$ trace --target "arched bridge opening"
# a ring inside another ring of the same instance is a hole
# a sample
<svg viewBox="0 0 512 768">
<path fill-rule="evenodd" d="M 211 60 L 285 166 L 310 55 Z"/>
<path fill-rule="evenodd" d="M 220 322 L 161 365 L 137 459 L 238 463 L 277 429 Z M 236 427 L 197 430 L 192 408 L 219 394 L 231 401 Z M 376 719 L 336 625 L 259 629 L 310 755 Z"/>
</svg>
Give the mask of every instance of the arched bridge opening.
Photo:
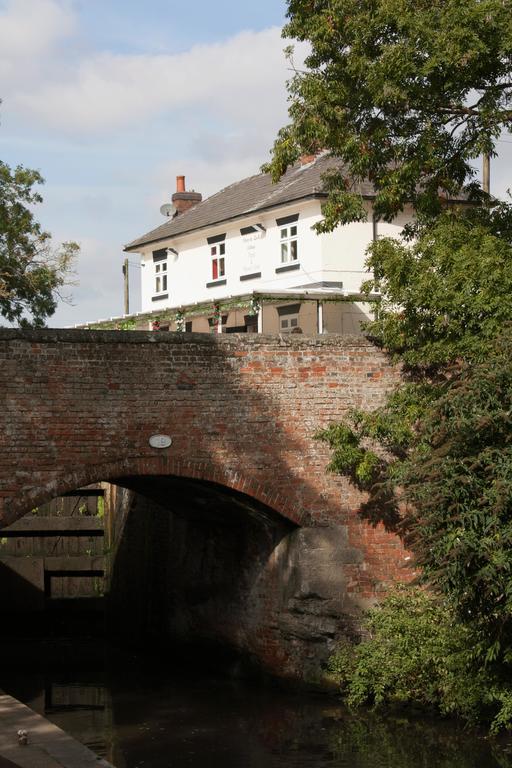
<svg viewBox="0 0 512 768">
<path fill-rule="evenodd" d="M 73 540 L 70 536 L 69 516 L 56 516 L 51 524 L 32 511 L 4 530 L 7 536 L 29 530 L 54 534 L 45 540 L 52 546 L 58 541 L 59 551 L 32 551 L 32 562 L 42 557 L 44 599 L 41 608 L 47 607 L 47 629 L 66 632 L 66 620 L 77 618 L 71 594 L 53 594 L 47 587 L 63 580 L 102 580 L 104 628 L 119 644 L 161 650 L 209 645 L 232 650 L 275 675 L 291 678 L 314 677 L 335 643 L 355 630 L 358 607 L 348 594 L 350 574 L 362 564 L 361 553 L 351 545 L 343 528 L 300 526 L 270 506 L 244 492 L 211 480 L 173 475 L 127 475 L 114 482 L 98 483 L 88 488 L 65 492 L 64 499 L 82 501 L 77 510 Z M 83 633 L 99 624 L 97 613 L 89 611 L 85 623 L 77 621 Z M 91 496 L 101 500 L 91 515 L 82 502 Z M 90 609 L 98 595 L 82 595 L 82 608 Z M 25 557 L 23 571 L 17 574 L 26 584 L 31 578 Z M 14 624 L 25 613 L 22 601 L 18 604 Z M 73 541 L 73 551 L 66 551 L 66 541 Z M 6 583 L 0 576 L 0 594 Z M 97 536 L 101 522 L 103 538 Z M 57 615 L 59 626 L 51 625 Z"/>
</svg>

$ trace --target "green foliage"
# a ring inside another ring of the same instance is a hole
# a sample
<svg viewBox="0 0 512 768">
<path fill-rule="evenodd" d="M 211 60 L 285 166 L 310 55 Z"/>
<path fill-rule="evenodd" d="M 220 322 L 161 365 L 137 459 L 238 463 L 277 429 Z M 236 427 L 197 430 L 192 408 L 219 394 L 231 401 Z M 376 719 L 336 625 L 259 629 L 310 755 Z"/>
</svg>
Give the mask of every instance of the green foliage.
<svg viewBox="0 0 512 768">
<path fill-rule="evenodd" d="M 512 318 L 512 206 L 496 203 L 493 207 L 446 211 L 429 227 L 422 230 L 415 244 L 408 244 L 387 238 L 378 241 L 371 246 L 368 266 L 374 272 L 374 280 L 364 286 L 364 290 L 370 292 L 378 288 L 383 296 L 375 321 L 368 324 L 367 331 L 378 343 L 403 361 L 408 368 L 433 368 L 460 359 L 468 361 L 483 359 L 506 323 Z"/>
<path fill-rule="evenodd" d="M 319 434 L 334 450 L 330 470 L 346 474 L 370 496 L 361 511 L 372 522 L 380 521 L 405 536 L 429 582 L 455 602 L 460 618 L 480 633 L 488 659 L 506 660 L 512 653 L 512 527 L 510 520 L 512 509 L 512 367 L 512 208 L 502 203 L 493 207 L 444 213 L 411 245 L 388 240 L 379 241 L 372 250 L 371 263 L 384 298 L 377 317 L 367 328 L 374 340 L 403 362 L 405 381 L 388 399 L 384 406 L 371 413 L 352 411 L 343 425 L 331 425 Z"/>
<path fill-rule="evenodd" d="M 126 319 L 121 321 L 116 327 L 117 330 L 124 330 L 128 331 L 131 330 L 135 330 L 137 324 L 135 319 L 129 318 L 131 319 Z"/>
<path fill-rule="evenodd" d="M 44 182 L 41 175 L 36 171 L 26 169 L 20 166 L 12 170 L 0 160 L 0 313 L 9 321 L 23 325 L 43 326 L 46 318 L 54 313 L 60 289 L 64 286 L 71 263 L 78 251 L 78 245 L 72 242 L 64 243 L 56 250 L 52 250 L 50 234 L 42 230 L 30 208 L 43 200 L 34 187 Z"/>
<path fill-rule="evenodd" d="M 369 492 L 369 499 L 362 511 L 371 522 L 381 521 L 404 535 L 426 580 L 451 600 L 459 617 L 479 638 L 483 660 L 507 664 L 512 658 L 512 423 L 512 327 L 507 327 L 491 346 L 486 338 L 481 344 L 486 353 L 481 362 L 460 362 L 447 371 L 443 379 L 432 382 L 423 378 L 420 383 L 409 382 L 394 393 L 383 408 L 368 414 L 353 411 L 350 423 L 331 426 L 319 434 L 333 449 L 332 470 L 349 475 L 360 488 Z M 375 451 L 367 447 L 368 438 L 378 442 L 385 451 L 377 463 Z M 371 465 L 373 474 L 364 472 Z"/>
<path fill-rule="evenodd" d="M 388 221 L 411 200 L 422 218 L 439 214 L 443 197 L 454 197 L 475 175 L 472 161 L 485 151 L 493 153 L 496 139 L 512 120 L 510 64 L 512 55 L 512 32 L 509 0 L 321 0 L 288 0 L 288 19 L 282 36 L 308 42 L 310 49 L 303 71 L 296 71 L 289 84 L 291 123 L 279 132 L 268 169 L 276 180 L 300 154 L 326 149 L 344 162 L 347 171 L 333 184 L 325 212 L 325 229 L 361 217 L 358 182 L 370 178 L 377 190 L 375 212 Z M 471 194 L 478 196 L 477 184 L 469 187 Z M 293 48 L 287 49 L 293 66 Z"/>
<path fill-rule="evenodd" d="M 477 630 L 485 645 L 488 660 L 512 661 L 512 365 L 512 328 L 507 328 L 484 360 L 476 365 L 466 366 L 456 375 L 444 395 L 436 400 L 426 413 L 422 423 L 421 438 L 401 468 L 401 480 L 410 509 L 405 519 L 411 544 L 428 580 L 453 600 L 460 617 Z"/>
<path fill-rule="evenodd" d="M 411 706 L 434 708 L 444 715 L 456 715 L 472 723 L 482 719 L 486 719 L 494 733 L 502 727 L 512 727 L 512 690 L 503 684 L 490 666 L 484 667 L 479 663 L 477 639 L 468 627 L 458 622 L 448 603 L 416 587 L 400 586 L 387 595 L 381 606 L 370 611 L 365 625 L 369 637 L 356 646 L 342 645 L 330 659 L 329 674 L 340 686 L 351 706 L 359 706 L 363 704 Z"/>
<path fill-rule="evenodd" d="M 369 497 L 361 512 L 372 524 L 380 521 L 405 536 L 426 578 L 447 601 L 446 605 L 423 596 L 392 597 L 380 613 L 372 614 L 369 629 L 375 640 L 360 645 L 353 670 L 346 649 L 338 654 L 338 675 L 346 664 L 351 700 L 418 702 L 471 718 L 489 707 L 496 727 L 510 724 L 512 693 L 507 685 L 512 661 L 512 345 L 512 206 L 496 203 L 473 183 L 475 159 L 484 152 L 493 154 L 497 137 L 512 125 L 512 17 L 510 0 L 288 0 L 288 22 L 283 34 L 310 44 L 304 71 L 296 72 L 289 85 L 291 123 L 280 131 L 268 169 L 277 179 L 299 155 L 325 149 L 341 161 L 341 170 L 324 179 L 329 193 L 319 231 L 363 218 L 359 183 L 369 179 L 375 188 L 374 214 L 390 222 L 407 202 L 414 205 L 418 218 L 399 241 L 384 238 L 371 245 L 367 264 L 374 276 L 362 289 L 367 294 L 380 291 L 382 298 L 367 333 L 401 365 L 405 379 L 383 406 L 372 413 L 352 411 L 342 424 L 332 424 L 317 434 L 333 451 L 329 470 L 347 475 Z M 472 205 L 447 203 L 464 192 Z"/>
</svg>

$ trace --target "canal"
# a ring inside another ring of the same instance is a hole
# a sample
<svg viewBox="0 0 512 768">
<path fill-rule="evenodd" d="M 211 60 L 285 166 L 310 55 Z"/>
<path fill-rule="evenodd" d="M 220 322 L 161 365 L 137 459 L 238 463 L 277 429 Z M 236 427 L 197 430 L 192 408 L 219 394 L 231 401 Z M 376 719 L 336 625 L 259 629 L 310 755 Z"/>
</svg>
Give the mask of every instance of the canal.
<svg viewBox="0 0 512 768">
<path fill-rule="evenodd" d="M 383 717 L 370 712 L 350 713 L 333 697 L 285 691 L 270 682 L 256 679 L 236 659 L 204 648 L 163 650 L 150 646 L 137 652 L 111 646 L 96 638 L 87 640 L 75 638 L 19 640 L 0 647 L 2 661 L 0 687 L 32 707 L 118 768 L 379 768 L 500 768 L 512 765 L 506 743 L 497 744 L 463 729 L 460 725 L 410 713 Z"/>
</svg>

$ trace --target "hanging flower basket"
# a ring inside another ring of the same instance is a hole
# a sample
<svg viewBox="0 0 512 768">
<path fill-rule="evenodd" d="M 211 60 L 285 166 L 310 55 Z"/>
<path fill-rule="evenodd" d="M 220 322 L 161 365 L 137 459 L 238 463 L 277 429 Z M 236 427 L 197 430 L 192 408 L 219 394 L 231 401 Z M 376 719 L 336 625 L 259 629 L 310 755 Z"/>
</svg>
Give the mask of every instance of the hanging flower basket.
<svg viewBox="0 0 512 768">
<path fill-rule="evenodd" d="M 221 310 L 220 303 L 216 302 L 215 302 L 213 306 L 213 312 L 212 325 L 216 327 L 218 326 L 221 321 Z"/>
<path fill-rule="evenodd" d="M 175 315 L 176 331 L 182 333 L 185 331 L 185 316 L 186 318 L 184 311 L 178 310 Z"/>
<path fill-rule="evenodd" d="M 253 296 L 251 299 L 249 306 L 249 310 L 248 314 L 251 316 L 255 316 L 259 313 L 261 306 L 261 302 L 259 298 Z"/>
</svg>

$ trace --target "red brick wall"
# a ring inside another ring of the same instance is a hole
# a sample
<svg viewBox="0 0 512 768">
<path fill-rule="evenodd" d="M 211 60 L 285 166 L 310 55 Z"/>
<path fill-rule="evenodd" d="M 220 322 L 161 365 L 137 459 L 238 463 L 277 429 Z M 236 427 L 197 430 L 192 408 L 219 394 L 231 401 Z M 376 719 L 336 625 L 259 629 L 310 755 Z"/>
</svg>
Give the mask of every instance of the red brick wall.
<svg viewBox="0 0 512 768">
<path fill-rule="evenodd" d="M 298 335 L 281 337 L 58 330 L 28 331 L 1 329 L 0 338 L 0 527 L 62 492 L 98 481 L 119 481 L 133 475 L 176 475 L 214 481 L 250 495 L 298 524 L 308 526 L 345 526 L 350 543 L 361 552 L 361 561 L 349 568 L 348 594 L 371 598 L 384 582 L 405 576 L 406 555 L 398 539 L 379 527 L 372 528 L 357 516 L 361 497 L 346 480 L 325 473 L 329 452 L 325 445 L 312 439 L 316 430 L 341 417 L 350 406 L 376 407 L 398 376 L 380 352 L 362 338 L 328 336 L 311 338 Z M 168 450 L 151 449 L 148 438 L 155 433 L 169 434 L 174 441 Z"/>
</svg>

